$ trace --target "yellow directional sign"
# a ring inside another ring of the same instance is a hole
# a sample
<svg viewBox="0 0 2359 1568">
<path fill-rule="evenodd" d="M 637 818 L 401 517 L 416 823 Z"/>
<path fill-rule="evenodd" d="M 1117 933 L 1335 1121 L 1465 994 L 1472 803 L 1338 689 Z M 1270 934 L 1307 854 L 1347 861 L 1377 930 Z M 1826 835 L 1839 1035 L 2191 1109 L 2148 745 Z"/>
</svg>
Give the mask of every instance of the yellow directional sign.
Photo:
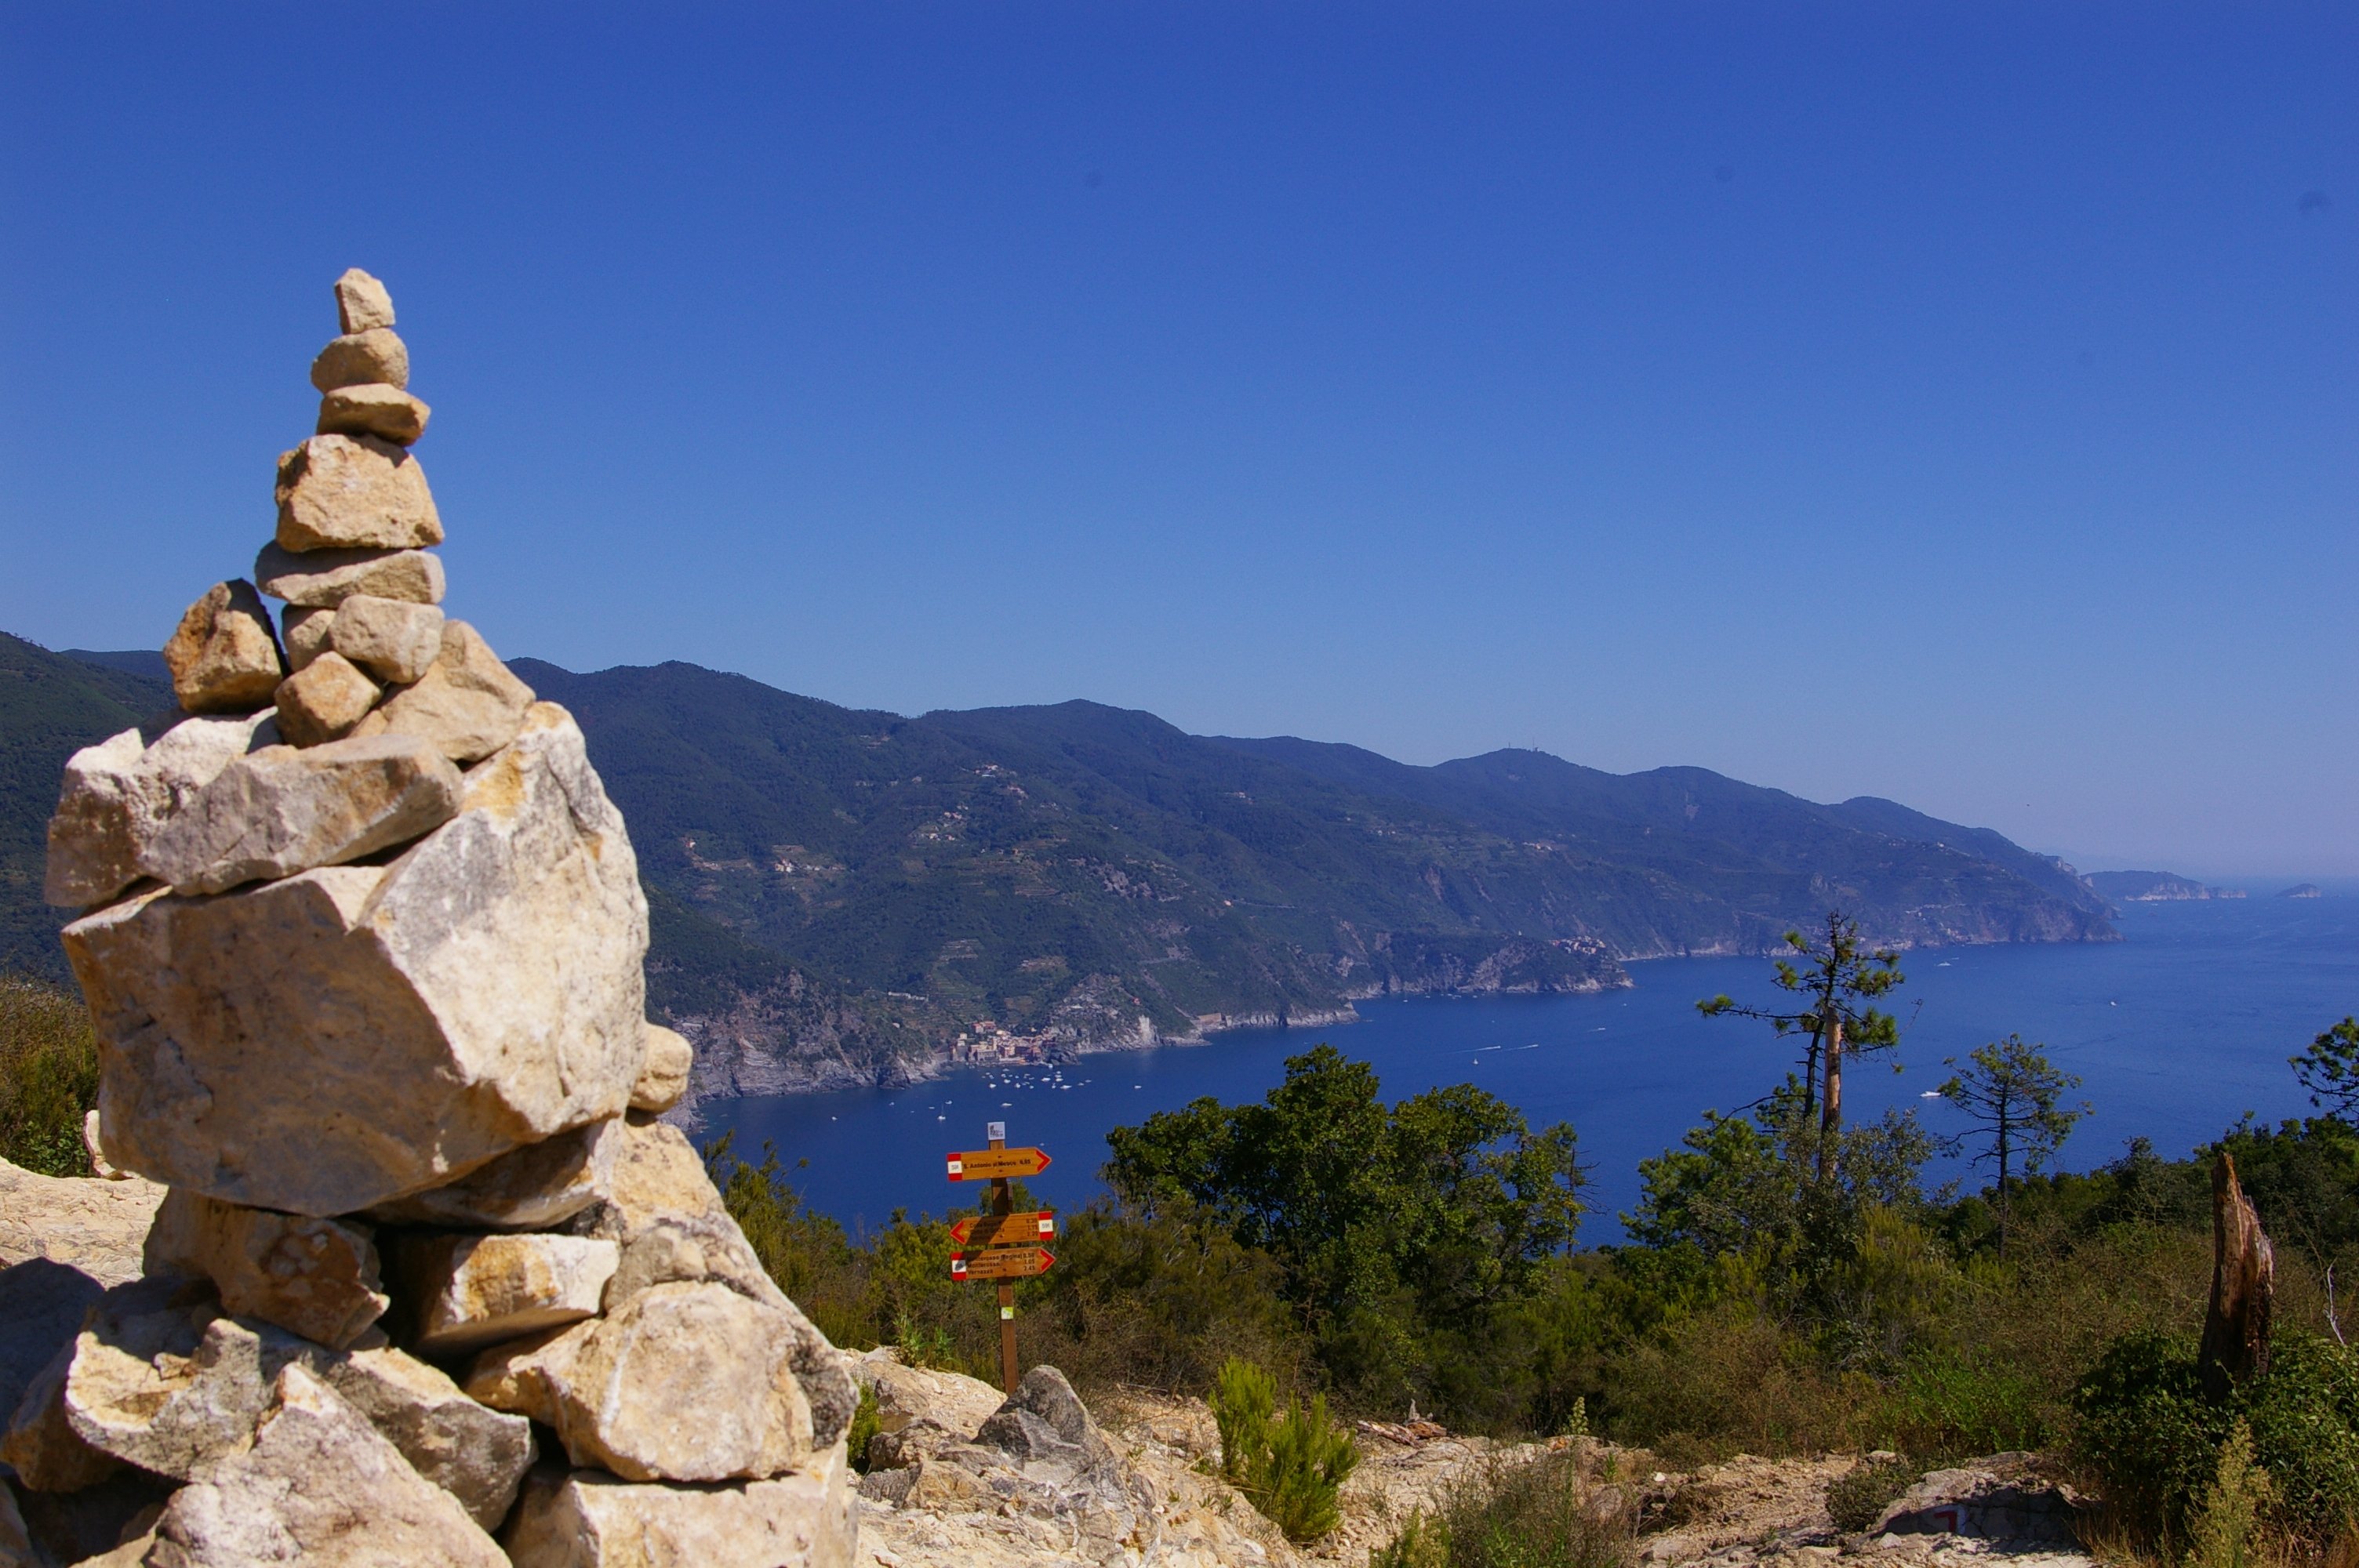
<svg viewBox="0 0 2359 1568">
<path fill-rule="evenodd" d="M 954 1253 L 951 1258 L 951 1277 L 956 1281 L 1029 1277 L 1045 1273 L 1055 1262 L 1053 1255 L 1039 1247 L 999 1248 L 971 1255 Z"/>
<path fill-rule="evenodd" d="M 947 1154 L 947 1176 L 951 1181 L 995 1180 L 1035 1175 L 1049 1167 L 1051 1156 L 1038 1148 L 1025 1147 L 955 1152 Z"/>
<path fill-rule="evenodd" d="M 1031 1244 L 1056 1235 L 1056 1224 L 1053 1210 L 986 1215 L 957 1220 L 950 1227 L 952 1239 L 959 1247 L 974 1249 L 1016 1244 Z"/>
</svg>

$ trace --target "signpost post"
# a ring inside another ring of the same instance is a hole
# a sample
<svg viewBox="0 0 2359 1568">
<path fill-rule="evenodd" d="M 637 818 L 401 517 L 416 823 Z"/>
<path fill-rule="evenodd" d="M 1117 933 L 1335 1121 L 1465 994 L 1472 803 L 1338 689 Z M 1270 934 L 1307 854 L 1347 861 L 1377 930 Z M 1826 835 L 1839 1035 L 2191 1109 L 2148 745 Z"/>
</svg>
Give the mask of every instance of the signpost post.
<svg viewBox="0 0 2359 1568">
<path fill-rule="evenodd" d="M 1001 1357 L 1004 1389 L 1011 1396 L 1016 1391 L 1017 1377 L 1013 1279 L 1044 1274 L 1056 1260 L 1039 1243 L 1056 1234 L 1053 1211 L 1015 1212 L 1009 1179 L 1039 1173 L 1051 1161 L 1039 1148 L 1006 1148 L 1005 1122 L 987 1123 L 988 1147 L 981 1151 L 952 1152 L 947 1158 L 947 1176 L 951 1181 L 990 1180 L 993 1193 L 983 1215 L 952 1225 L 951 1274 L 954 1280 L 996 1280 L 1001 1327 Z"/>
</svg>

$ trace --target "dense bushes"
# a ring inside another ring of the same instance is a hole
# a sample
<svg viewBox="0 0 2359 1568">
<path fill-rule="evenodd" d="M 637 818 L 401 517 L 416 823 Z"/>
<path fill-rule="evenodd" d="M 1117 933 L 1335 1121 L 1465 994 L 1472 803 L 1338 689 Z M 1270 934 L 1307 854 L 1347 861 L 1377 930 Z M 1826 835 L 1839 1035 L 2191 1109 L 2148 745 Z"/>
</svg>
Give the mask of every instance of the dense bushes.
<svg viewBox="0 0 2359 1568">
<path fill-rule="evenodd" d="M 84 1116 L 96 1102 L 98 1070 L 95 1041 L 80 998 L 31 979 L 0 978 L 0 1156 L 29 1170 L 54 1176 L 87 1175 L 91 1170 L 82 1137 Z"/>
<path fill-rule="evenodd" d="M 2218 1481 L 2224 1447 L 2242 1427 L 2248 1434 L 2252 1460 L 2268 1477 L 2264 1521 L 2296 1541 L 2321 1548 L 2359 1520 L 2359 1356 L 2330 1340 L 2302 1333 L 2278 1336 L 2271 1368 L 2216 1404 L 2203 1396 L 2192 1342 L 2153 1332 L 2125 1336 L 2107 1347 L 2076 1391 L 2076 1448 L 2114 1499 L 2153 1525 L 2164 1540 L 2188 1540 L 2198 1503 Z"/>
<path fill-rule="evenodd" d="M 1277 1384 L 1265 1370 L 1234 1357 L 1223 1366 L 1208 1400 L 1221 1436 L 1221 1473 L 1294 1541 L 1310 1541 L 1330 1532 L 1338 1521 L 1337 1498 L 1343 1483 L 1356 1466 L 1358 1455 L 1348 1434 L 1330 1421 L 1325 1396 L 1315 1396 L 1306 1404 L 1291 1400 L 1284 1416 L 1274 1418 Z"/>
</svg>

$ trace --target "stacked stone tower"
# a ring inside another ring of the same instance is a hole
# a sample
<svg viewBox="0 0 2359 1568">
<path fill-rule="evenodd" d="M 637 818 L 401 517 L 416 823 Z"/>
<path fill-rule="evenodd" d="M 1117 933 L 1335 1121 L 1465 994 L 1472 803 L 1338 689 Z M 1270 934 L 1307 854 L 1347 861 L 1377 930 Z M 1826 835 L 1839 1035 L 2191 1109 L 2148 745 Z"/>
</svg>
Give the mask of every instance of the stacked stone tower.
<svg viewBox="0 0 2359 1568">
<path fill-rule="evenodd" d="M 278 460 L 276 533 L 247 579 L 216 584 L 190 607 L 165 650 L 180 710 L 74 755 L 50 828 L 48 897 L 80 913 L 62 935 L 99 1036 L 103 1076 L 92 1145 L 105 1163 L 168 1185 L 138 1281 L 111 1290 L 20 1403 L 0 1450 L 24 1487 L 125 1509 L 128 1541 L 103 1561 L 172 1568 L 253 1563 L 845 1565 L 854 1530 L 842 1441 L 856 1396 L 840 1357 L 766 1276 L 683 1135 L 656 1119 L 686 1088 L 687 1043 L 644 1020 L 647 914 L 627 835 L 566 711 L 535 697 L 470 626 L 443 614 L 442 523 L 411 446 L 428 426 L 385 287 L 355 269 L 335 283 L 342 330 L 314 362 L 319 432 Z"/>
</svg>

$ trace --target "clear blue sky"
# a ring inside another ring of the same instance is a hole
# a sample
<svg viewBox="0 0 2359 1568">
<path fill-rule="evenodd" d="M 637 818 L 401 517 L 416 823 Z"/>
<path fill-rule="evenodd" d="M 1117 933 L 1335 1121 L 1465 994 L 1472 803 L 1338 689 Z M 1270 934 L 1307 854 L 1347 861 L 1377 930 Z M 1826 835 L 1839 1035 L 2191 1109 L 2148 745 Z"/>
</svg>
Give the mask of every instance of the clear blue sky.
<svg viewBox="0 0 2359 1568">
<path fill-rule="evenodd" d="M 2359 9 L 2346 5 L 1488 5 L 863 4 L 842 5 L 9 5 L 0 27 L 0 626 L 53 646 L 157 646 L 197 591 L 245 568 L 269 530 L 271 460 L 310 429 L 308 360 L 334 328 L 329 280 L 355 263 L 388 280 L 435 424 L 419 449 L 451 531 L 451 603 L 501 649 L 584 668 L 686 658 L 842 702 L 903 710 L 1083 697 L 1151 709 L 1192 730 L 1343 739 L 1419 762 L 1519 743 L 1615 770 L 1693 762 L 1823 800 L 1878 793 L 2101 865 L 2258 877 L 2359 873 Z"/>
</svg>

